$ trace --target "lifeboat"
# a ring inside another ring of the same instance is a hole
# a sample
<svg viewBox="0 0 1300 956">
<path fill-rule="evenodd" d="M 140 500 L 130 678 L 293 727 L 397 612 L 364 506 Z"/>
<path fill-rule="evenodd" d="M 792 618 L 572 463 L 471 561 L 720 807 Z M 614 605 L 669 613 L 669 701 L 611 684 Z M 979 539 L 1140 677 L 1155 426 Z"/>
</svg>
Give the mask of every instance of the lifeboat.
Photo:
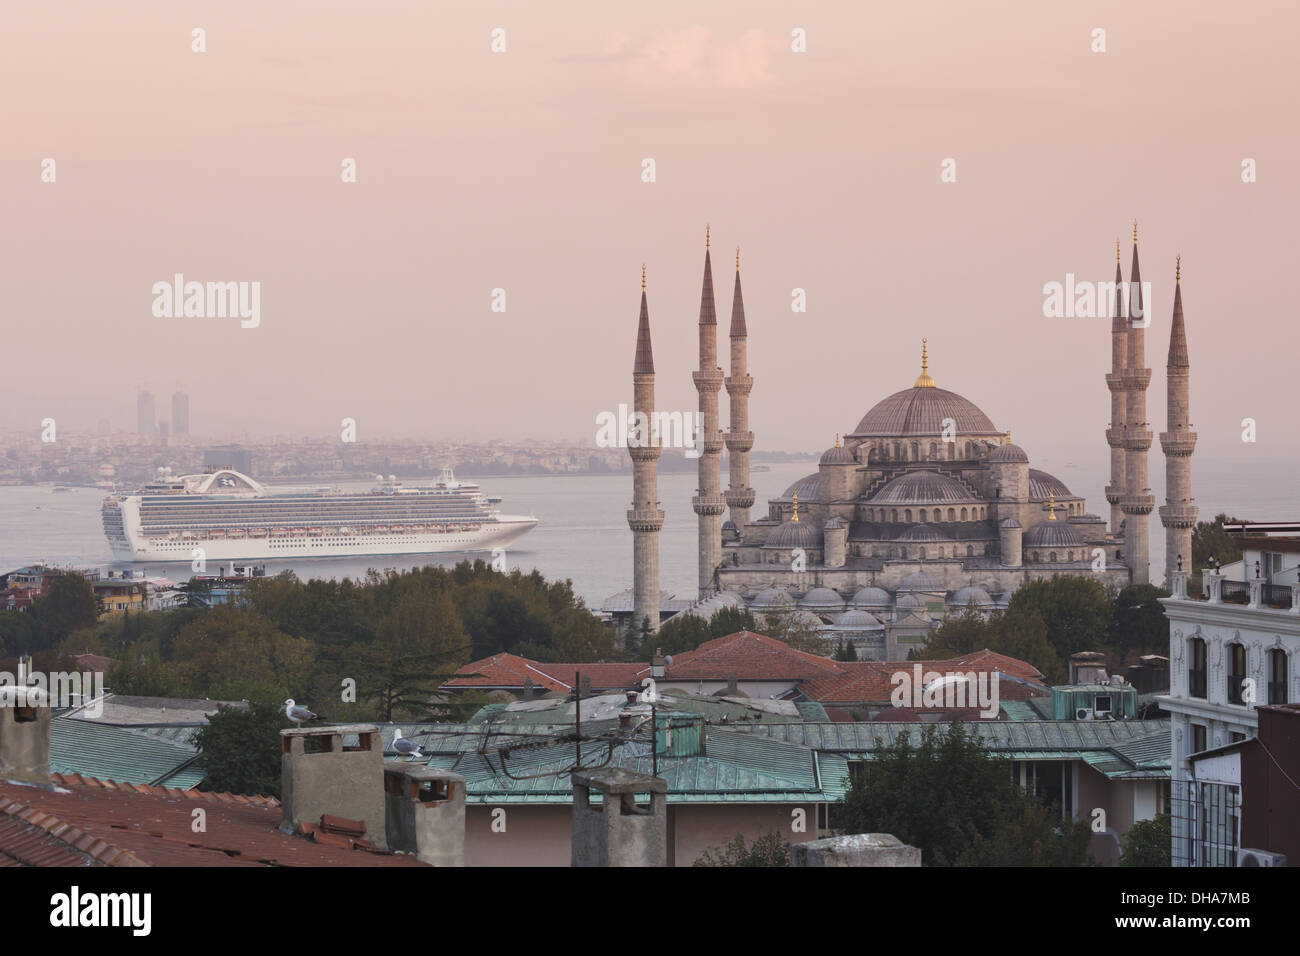
<svg viewBox="0 0 1300 956">
<path fill-rule="evenodd" d="M 308 530 L 309 534 L 313 536 L 320 536 L 324 534 L 323 528 L 317 527 L 313 527 Z"/>
<path fill-rule="evenodd" d="M 306 529 L 302 527 L 296 527 L 290 530 L 293 535 L 303 535 L 306 533 Z"/>
<path fill-rule="evenodd" d="M 249 531 L 249 536 L 257 538 L 266 537 L 267 535 L 267 529 L 261 528 L 254 528 Z"/>
<path fill-rule="evenodd" d="M 288 529 L 282 527 L 272 528 L 271 534 L 274 536 L 282 536 L 289 534 Z"/>
<path fill-rule="evenodd" d="M 208 532 L 209 538 L 224 538 L 227 532 L 223 529 L 213 529 Z"/>
<path fill-rule="evenodd" d="M 422 524 L 417 524 L 410 526 L 410 530 L 414 532 L 423 532 L 426 530 L 426 526 Z"/>
<path fill-rule="evenodd" d="M 247 532 L 243 529 L 233 529 L 226 533 L 228 538 L 243 538 L 247 536 Z"/>
<path fill-rule="evenodd" d="M 386 533 L 390 530 L 388 525 L 377 525 L 372 529 L 377 533 Z"/>
</svg>

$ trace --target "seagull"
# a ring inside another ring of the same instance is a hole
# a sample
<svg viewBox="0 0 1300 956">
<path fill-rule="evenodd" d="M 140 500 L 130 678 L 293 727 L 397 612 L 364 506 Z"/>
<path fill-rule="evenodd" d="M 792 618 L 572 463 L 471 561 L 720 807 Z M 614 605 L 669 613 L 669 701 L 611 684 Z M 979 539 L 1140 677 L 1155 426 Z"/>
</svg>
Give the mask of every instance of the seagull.
<svg viewBox="0 0 1300 956">
<path fill-rule="evenodd" d="M 392 746 L 395 752 L 400 756 L 404 756 L 409 759 L 422 756 L 418 745 L 415 741 L 403 738 L 401 729 L 397 728 L 392 742 Z"/>
<path fill-rule="evenodd" d="M 304 707 L 296 706 L 294 699 L 286 699 L 285 713 L 288 719 L 300 727 L 303 722 L 317 719 L 317 715 Z"/>
</svg>

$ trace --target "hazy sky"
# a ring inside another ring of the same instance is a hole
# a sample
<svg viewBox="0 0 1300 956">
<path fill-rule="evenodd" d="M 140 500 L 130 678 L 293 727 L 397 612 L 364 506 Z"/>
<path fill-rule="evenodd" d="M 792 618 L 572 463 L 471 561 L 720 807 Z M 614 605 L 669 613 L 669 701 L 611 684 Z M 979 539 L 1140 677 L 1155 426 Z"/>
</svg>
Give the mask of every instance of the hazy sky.
<svg viewBox="0 0 1300 956">
<path fill-rule="evenodd" d="M 15 4 L 5 10 L 0 201 L 6 360 L 0 382 L 0 427 L 91 427 L 100 416 L 131 428 L 137 387 L 154 390 L 162 417 L 175 387 L 190 392 L 193 430 L 337 434 L 341 417 L 356 418 L 360 436 L 593 438 L 596 413 L 629 400 L 641 264 L 647 264 L 660 407 L 690 409 L 705 222 L 712 223 L 721 353 L 724 357 L 735 245 L 740 244 L 754 386 L 750 415 L 759 448 L 824 448 L 880 399 L 916 378 L 920 337 L 928 336 L 934 380 L 972 399 L 1034 455 L 1052 449 L 1106 457 L 1108 320 L 1043 318 L 1044 282 L 1111 278 L 1115 239 L 1122 236 L 1127 277 L 1132 219 L 1140 220 L 1143 277 L 1154 283 L 1149 416 L 1155 433 L 1164 427 L 1164 370 L 1175 255 L 1181 253 L 1199 449 L 1234 456 L 1293 452 L 1298 330 L 1290 285 L 1300 247 L 1294 3 L 740 3 L 156 2 Z M 152 286 L 180 271 L 188 280 L 261 282 L 261 326 L 248 330 L 230 318 L 154 318 Z M 1259 446 L 1242 446 L 1242 418 L 1258 420 Z M 807 313 L 791 312 L 793 288 L 806 289 Z M 956 159 L 957 182 L 941 183 L 941 162 Z M 357 183 L 341 182 L 341 162 L 356 159 Z M 807 53 L 791 52 L 793 29 L 806 30 Z M 1258 182 L 1242 183 L 1243 159 L 1256 160 Z M 491 312 L 492 289 L 506 289 L 506 312 Z M 206 30 L 206 53 L 191 52 L 193 28 Z M 56 160 L 56 183 L 40 181 L 44 158 Z M 1092 53 L 1094 27 L 1106 30 L 1106 53 Z M 493 54 L 491 30 L 505 29 L 506 52 Z M 645 157 L 655 159 L 657 182 L 641 182 Z"/>
</svg>

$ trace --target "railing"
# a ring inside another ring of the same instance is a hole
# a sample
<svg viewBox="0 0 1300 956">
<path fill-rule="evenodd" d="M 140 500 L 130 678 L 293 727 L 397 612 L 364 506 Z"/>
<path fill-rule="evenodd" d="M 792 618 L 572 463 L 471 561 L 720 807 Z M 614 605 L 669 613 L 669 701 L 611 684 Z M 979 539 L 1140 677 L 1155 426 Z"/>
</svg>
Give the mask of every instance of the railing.
<svg viewBox="0 0 1300 956">
<path fill-rule="evenodd" d="M 1248 582 L 1223 580 L 1221 584 L 1221 592 L 1222 600 L 1226 603 L 1234 603 L 1245 604 L 1249 603 L 1250 591 Z"/>
<path fill-rule="evenodd" d="M 1261 598 L 1262 603 L 1274 608 L 1288 609 L 1292 607 L 1292 585 L 1263 584 Z"/>
</svg>

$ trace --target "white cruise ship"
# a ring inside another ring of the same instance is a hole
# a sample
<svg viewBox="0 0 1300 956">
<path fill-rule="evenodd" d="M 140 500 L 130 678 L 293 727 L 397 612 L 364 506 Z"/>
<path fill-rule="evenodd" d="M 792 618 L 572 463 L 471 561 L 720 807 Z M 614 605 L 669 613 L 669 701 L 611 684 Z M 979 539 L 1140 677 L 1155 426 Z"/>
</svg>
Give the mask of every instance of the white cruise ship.
<svg viewBox="0 0 1300 956">
<path fill-rule="evenodd" d="M 476 484 L 457 481 L 448 467 L 435 485 L 405 487 L 391 477 L 365 493 L 330 489 L 273 491 L 242 473 L 227 469 L 199 475 L 172 476 L 166 472 L 133 495 L 109 495 L 102 507 L 103 526 L 116 560 L 133 561 L 191 561 L 199 548 L 205 560 L 326 557 L 357 555 L 395 555 L 490 550 L 507 546 L 538 524 L 536 517 L 501 515 L 496 508 L 501 499 L 484 497 Z"/>
</svg>

